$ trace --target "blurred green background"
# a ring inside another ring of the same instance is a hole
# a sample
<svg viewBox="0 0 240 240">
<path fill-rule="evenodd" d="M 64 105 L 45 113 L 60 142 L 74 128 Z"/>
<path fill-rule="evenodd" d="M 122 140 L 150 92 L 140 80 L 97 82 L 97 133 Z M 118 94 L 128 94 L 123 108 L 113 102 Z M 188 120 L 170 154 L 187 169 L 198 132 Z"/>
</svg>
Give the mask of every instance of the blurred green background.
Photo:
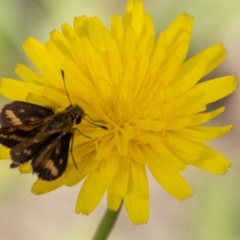
<svg viewBox="0 0 240 240">
<path fill-rule="evenodd" d="M 234 130 L 226 136 L 209 143 L 231 160 L 233 164 L 231 168 L 225 176 L 213 175 L 191 167 L 183 173 L 194 191 L 194 197 L 185 201 L 180 202 L 169 195 L 160 187 L 149 174 L 151 197 L 151 212 L 148 224 L 135 226 L 131 223 L 124 209 L 120 214 L 118 221 L 109 239 L 114 240 L 147 240 L 216 240 L 236 240 L 240 239 L 240 123 L 239 113 L 240 105 L 239 89 L 232 95 L 213 106 L 223 105 L 227 106 L 226 112 L 215 120 L 214 125 L 235 124 Z M 74 208 L 80 185 L 70 188 L 62 188 L 46 195 L 34 196 L 29 190 L 36 177 L 29 175 L 21 176 L 18 171 L 9 169 L 9 161 L 0 161 L 0 240 L 69 240 L 90 239 L 94 232 L 106 208 L 106 199 L 104 198 L 96 210 L 89 216 L 75 215 Z M 126 5 L 126 0 L 91 0 L 87 1 L 79 0 L 34 0 L 28 0 L 8 1 L 0 0 L 0 77 L 18 78 L 13 70 L 19 62 L 31 66 L 22 49 L 21 43 L 30 36 L 34 37 L 43 42 L 47 41 L 49 32 L 54 29 L 60 29 L 60 25 L 65 22 L 72 23 L 74 16 L 84 15 L 91 16 L 97 15 L 108 27 L 111 15 L 117 13 L 122 14 Z M 153 16 L 157 34 L 182 12 L 186 12 L 195 18 L 195 23 L 189 57 L 215 43 L 222 42 L 225 46 L 229 54 L 225 62 L 207 78 L 213 78 L 218 76 L 231 74 L 240 75 L 240 0 L 214 0 L 210 1 L 184 0 L 175 1 L 169 0 L 149 0 L 145 2 L 145 10 Z M 1 98 L 1 107 L 7 100 Z"/>
</svg>

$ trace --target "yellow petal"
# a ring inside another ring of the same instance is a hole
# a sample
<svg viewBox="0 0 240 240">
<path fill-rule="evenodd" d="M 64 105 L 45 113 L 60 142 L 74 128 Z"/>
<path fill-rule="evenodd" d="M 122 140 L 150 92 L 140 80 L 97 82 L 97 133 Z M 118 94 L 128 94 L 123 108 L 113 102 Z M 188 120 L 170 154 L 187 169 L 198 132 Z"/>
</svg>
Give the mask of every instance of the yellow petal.
<svg viewBox="0 0 240 240">
<path fill-rule="evenodd" d="M 117 189 L 115 183 L 114 185 L 115 181 L 113 181 L 113 184 L 108 187 L 107 197 L 108 203 L 108 208 L 113 211 L 117 211 L 119 208 L 121 204 L 123 198 L 121 196 L 117 195 L 116 190 L 117 192 Z"/>
<path fill-rule="evenodd" d="M 70 41 L 72 38 L 77 37 L 77 33 L 74 31 L 73 27 L 68 24 L 69 23 L 63 23 L 61 27 L 63 34 L 66 38 L 67 39 Z M 64 44 L 67 44 L 69 43 L 66 43 L 64 40 Z"/>
<path fill-rule="evenodd" d="M 138 126 L 143 130 L 154 131 L 158 132 L 162 130 L 170 130 L 183 128 L 189 126 L 200 124 L 210 121 L 213 118 L 217 116 L 223 112 L 225 108 L 223 107 L 211 112 L 201 113 L 195 115 L 189 116 L 181 116 L 173 118 L 168 119 L 164 121 L 150 120 L 142 120 L 142 119 L 138 121 Z"/>
<path fill-rule="evenodd" d="M 189 92 L 189 96 L 195 95 L 199 95 L 199 101 L 207 103 L 211 103 L 216 101 L 228 95 L 237 89 L 238 83 L 235 76 L 226 76 L 224 77 L 218 78 L 211 80 L 198 84 Z"/>
<path fill-rule="evenodd" d="M 227 54 L 225 49 L 224 49 L 223 45 L 219 43 L 212 46 L 195 55 L 191 58 L 185 62 L 184 62 L 178 75 L 179 79 L 180 78 L 189 72 L 193 66 L 197 64 L 201 58 L 202 59 L 204 57 L 206 58 L 208 63 L 206 68 L 204 76 L 206 75 L 220 64 L 225 58 Z"/>
<path fill-rule="evenodd" d="M 29 58 L 32 62 L 40 71 L 44 69 L 45 65 L 52 66 L 52 68 L 55 68 L 55 64 L 54 62 L 47 52 L 44 46 L 45 45 L 43 45 L 35 39 L 33 38 L 29 38 L 23 43 L 23 47 L 25 51 Z"/>
<path fill-rule="evenodd" d="M 102 172 L 103 177 L 102 181 L 104 182 L 104 185 L 109 186 L 112 181 L 112 180 L 119 168 L 120 162 L 121 164 L 119 155 L 113 154 L 106 158 L 108 159 L 103 160 L 100 167 L 100 171 Z"/>
<path fill-rule="evenodd" d="M 67 51 L 64 49 L 59 49 L 58 46 L 57 46 L 52 42 L 47 42 L 45 45 L 46 49 L 50 56 L 52 56 L 52 57 L 54 61 L 56 66 L 60 66 L 60 67 L 64 65 L 64 62 L 66 58 L 65 54 L 61 51 L 63 50 Z M 64 48 L 63 45 L 62 48 Z M 68 54 L 69 56 L 69 53 Z"/>
<path fill-rule="evenodd" d="M 111 33 L 113 38 L 117 41 L 121 48 L 122 44 L 123 46 L 123 42 L 124 38 L 123 40 L 124 35 L 123 26 L 121 16 L 117 15 L 113 15 L 111 19 Z"/>
<path fill-rule="evenodd" d="M 171 43 L 176 40 L 174 39 L 177 38 L 178 35 L 185 31 L 190 32 L 192 28 L 193 24 L 193 20 L 194 21 L 192 17 L 185 13 L 182 13 L 172 22 L 164 32 L 166 34 L 167 38 L 168 45 L 171 47 L 172 45 Z"/>
<path fill-rule="evenodd" d="M 20 172 L 20 173 L 24 174 L 33 172 L 32 171 L 32 168 L 29 162 L 26 163 L 21 165 L 18 167 L 18 168 Z"/>
<path fill-rule="evenodd" d="M 129 184 L 129 188 L 128 192 L 124 197 L 124 204 L 129 217 L 134 224 L 143 224 L 147 222 L 149 217 L 149 207 L 150 209 L 149 203 L 149 199 L 141 196 L 140 197 L 139 193 L 131 181 Z"/>
<path fill-rule="evenodd" d="M 226 173 L 226 172 L 231 165 L 230 161 L 222 155 L 220 154 L 216 151 L 209 147 L 205 146 L 204 145 L 201 158 L 196 161 L 192 163 L 192 165 L 206 171 L 217 174 L 222 174 Z"/>
<path fill-rule="evenodd" d="M 91 22 L 89 22 L 89 38 L 92 44 L 92 45 L 97 52 L 105 52 L 107 47 L 111 40 L 110 33 L 108 29 L 104 27 L 102 23 L 98 17 L 93 17 L 92 19 L 91 17 Z"/>
<path fill-rule="evenodd" d="M 105 192 L 106 188 L 103 183 L 102 180 L 102 175 L 99 171 L 95 171 L 97 172 L 90 173 L 87 177 L 83 184 L 77 199 L 76 207 L 75 209 L 76 213 L 88 214 L 92 212 L 97 206 L 100 202 Z"/>
<path fill-rule="evenodd" d="M 203 148 L 202 144 L 195 143 L 192 139 L 186 139 L 180 135 L 174 133 L 176 132 L 170 132 L 172 133 L 168 133 L 165 135 L 166 145 L 169 146 L 169 150 L 170 148 L 172 154 L 179 159 L 183 163 L 187 165 L 191 164 L 192 163 L 200 158 L 203 150 Z M 165 166 L 169 166 L 173 169 L 174 164 L 170 165 L 171 164 L 165 164 Z"/>
<path fill-rule="evenodd" d="M 217 127 L 203 126 L 194 126 L 186 128 L 181 129 L 176 131 L 175 134 L 177 134 L 179 137 L 187 139 L 190 141 L 197 142 L 205 142 L 219 137 L 227 133 L 232 130 L 233 126 L 232 125 L 228 125 L 228 126 Z"/>
<path fill-rule="evenodd" d="M 110 151 L 111 151 L 113 147 L 113 143 L 114 143 L 112 139 L 110 138 L 109 138 L 99 143 L 97 151 L 96 160 L 101 160 L 105 158 L 109 157 L 110 153 Z"/>
<path fill-rule="evenodd" d="M 193 63 L 192 63 L 191 67 L 187 68 L 185 71 L 184 66 L 185 63 L 181 66 L 180 71 L 176 77 L 176 81 L 171 84 L 169 91 L 169 100 L 171 101 L 177 102 L 174 100 L 180 96 L 187 98 L 183 94 L 185 93 L 195 85 L 205 74 L 208 62 L 208 60 L 206 56 L 202 56 L 199 60 Z"/>
<path fill-rule="evenodd" d="M 20 81 L 9 79 L 2 79 L 0 83 L 0 91 L 1 95 L 2 95 L 9 99 L 14 100 L 18 99 L 19 101 L 23 101 L 25 100 L 28 93 L 29 92 L 33 91 L 34 90 L 30 87 L 37 87 L 31 83 L 32 84 L 27 84 Z"/>
<path fill-rule="evenodd" d="M 33 71 L 33 70 L 29 68 L 24 65 L 20 64 L 19 63 L 15 69 L 15 72 L 26 82 L 31 82 L 44 85 L 45 83 L 45 79 L 38 74 Z"/>
<path fill-rule="evenodd" d="M 188 184 L 184 178 L 176 171 L 169 168 L 163 168 L 165 167 L 157 168 L 149 167 L 150 170 L 154 177 L 163 188 L 169 193 L 176 198 L 180 200 L 183 200 L 191 196 L 192 196 L 192 192 Z"/>
<path fill-rule="evenodd" d="M 144 198 L 149 198 L 149 194 L 148 181 L 145 168 L 142 164 L 140 164 L 134 161 L 131 161 L 131 173 L 133 184 L 135 187 L 135 188 L 139 195 L 140 196 Z"/>
<path fill-rule="evenodd" d="M 60 57 L 61 59 L 65 56 L 64 55 L 70 55 L 70 45 L 68 40 L 67 42 L 67 40 L 63 34 L 55 30 L 50 33 L 51 41 L 52 42 L 47 42 L 47 44 L 45 45 L 49 53 L 53 58 L 54 56 L 54 60 L 56 60 L 58 61 L 57 57 Z M 59 53 L 56 57 L 53 53 L 57 53 L 55 52 L 50 52 L 48 47 L 49 45 L 49 43 L 54 43 L 54 44 L 63 54 L 63 55 L 59 55 Z M 66 28 L 66 25 L 65 26 Z M 63 27 L 62 28 L 63 30 Z"/>
<path fill-rule="evenodd" d="M 87 174 L 83 175 L 79 170 L 79 169 L 80 168 L 76 169 L 75 165 L 73 166 L 69 166 L 67 170 L 65 172 L 62 177 L 62 180 L 66 186 L 73 186 L 80 182 Z"/>
<path fill-rule="evenodd" d="M 63 185 L 62 180 L 61 178 L 56 179 L 58 180 L 48 182 L 46 181 L 39 180 L 35 181 L 35 182 L 32 187 L 31 190 L 31 192 L 37 195 L 44 194 L 52 191 L 62 186 Z"/>
<path fill-rule="evenodd" d="M 110 186 L 108 188 L 108 205 L 109 209 L 116 211 L 117 211 L 120 206 L 121 202 L 127 191 L 129 183 L 130 173 L 130 158 L 128 157 L 120 157 L 119 156 L 121 163 L 119 166 L 118 172 L 115 175 Z"/>
<path fill-rule="evenodd" d="M 127 6 L 126 7 L 123 21 L 124 23 L 124 27 L 125 29 L 130 26 L 133 28 L 137 35 L 138 36 L 140 36 L 143 26 L 144 15 L 143 2 L 140 0 L 128 0 Z"/>
<path fill-rule="evenodd" d="M 0 146 L 0 159 L 5 159 L 9 160 L 10 158 L 10 156 L 9 149 L 5 147 Z"/>
</svg>

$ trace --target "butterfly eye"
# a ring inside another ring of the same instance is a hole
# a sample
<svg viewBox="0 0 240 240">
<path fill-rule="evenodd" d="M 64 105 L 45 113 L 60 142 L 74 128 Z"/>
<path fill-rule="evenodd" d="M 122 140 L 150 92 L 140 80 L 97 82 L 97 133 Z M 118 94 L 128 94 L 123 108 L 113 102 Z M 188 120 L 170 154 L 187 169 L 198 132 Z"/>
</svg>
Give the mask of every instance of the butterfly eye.
<svg viewBox="0 0 240 240">
<path fill-rule="evenodd" d="M 82 118 L 81 116 L 76 116 L 74 120 L 74 124 L 79 124 L 81 122 Z"/>
</svg>

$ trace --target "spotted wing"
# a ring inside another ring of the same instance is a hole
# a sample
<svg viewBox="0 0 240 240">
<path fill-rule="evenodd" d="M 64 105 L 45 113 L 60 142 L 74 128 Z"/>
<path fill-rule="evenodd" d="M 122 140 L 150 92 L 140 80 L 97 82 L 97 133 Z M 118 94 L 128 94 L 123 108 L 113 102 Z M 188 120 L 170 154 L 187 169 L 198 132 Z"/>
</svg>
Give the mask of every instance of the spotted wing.
<svg viewBox="0 0 240 240">
<path fill-rule="evenodd" d="M 14 101 L 4 106 L 0 114 L 0 123 L 2 127 L 12 126 L 21 125 L 26 125 L 30 123 L 28 122 L 32 122 L 46 117 L 54 114 L 52 110 L 49 108 L 34 104 L 20 101 Z"/>
<path fill-rule="evenodd" d="M 14 163 L 10 166 L 12 167 L 16 167 L 37 157 L 42 151 L 46 151 L 53 142 L 57 142 L 60 137 L 62 133 L 61 129 L 58 129 L 47 132 L 43 132 L 37 136 L 33 135 L 32 137 L 24 139 L 20 142 L 11 148 L 10 153 L 11 158 L 13 162 Z"/>
<path fill-rule="evenodd" d="M 36 173 L 40 179 L 47 181 L 51 181 L 56 179 L 60 177 L 63 173 L 67 167 L 68 159 L 69 147 L 72 136 L 72 133 L 68 133 L 65 135 L 60 139 L 56 141 L 52 142 L 52 144 L 50 145 L 35 158 L 31 162 L 33 170 L 33 173 Z"/>
<path fill-rule="evenodd" d="M 47 121 L 49 117 L 54 115 L 51 109 L 47 108 L 37 105 L 20 101 L 16 101 L 11 103 L 4 106 L 0 114 L 0 123 L 2 127 L 0 130 L 0 143 L 6 147 L 11 148 L 18 144 L 26 139 L 30 138 L 40 132 L 43 124 Z"/>
<path fill-rule="evenodd" d="M 10 126 L 2 128 L 0 128 L 0 144 L 9 148 L 11 148 L 20 143 L 34 136 L 41 131 L 42 127 L 42 126 L 45 122 L 44 120 L 40 119 L 36 121 L 28 124 L 29 125 Z"/>
<path fill-rule="evenodd" d="M 11 168 L 15 168 L 21 165 L 26 162 L 31 161 L 33 172 L 37 174 L 39 178 L 43 180 L 50 181 L 56 179 L 62 175 L 66 168 L 68 160 L 69 145 L 72 136 L 72 132 L 65 133 L 60 130 L 62 129 L 56 129 L 51 131 L 42 133 L 36 137 L 33 137 L 22 142 L 13 147 L 10 152 L 12 160 Z"/>
</svg>

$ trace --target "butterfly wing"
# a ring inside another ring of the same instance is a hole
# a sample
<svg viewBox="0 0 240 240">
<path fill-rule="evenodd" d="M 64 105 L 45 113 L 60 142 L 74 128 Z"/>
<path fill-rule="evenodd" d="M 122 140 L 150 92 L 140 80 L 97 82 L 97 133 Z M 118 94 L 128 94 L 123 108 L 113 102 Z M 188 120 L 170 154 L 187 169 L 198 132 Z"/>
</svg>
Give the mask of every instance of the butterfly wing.
<svg viewBox="0 0 240 240">
<path fill-rule="evenodd" d="M 0 114 L 0 123 L 2 127 L 0 130 L 0 143 L 6 147 L 11 148 L 16 145 L 28 138 L 29 138 L 37 134 L 41 130 L 41 126 L 48 120 L 49 116 L 54 115 L 51 109 L 40 106 L 33 104 L 19 101 L 15 101 L 4 106 Z"/>
<path fill-rule="evenodd" d="M 55 115 L 51 109 L 29 103 L 18 101 L 16 101 L 4 106 L 0 115 L 0 123 L 2 127 L 0 130 L 0 143 L 5 146 L 11 148 L 10 152 L 12 160 L 10 167 L 15 168 L 26 162 L 31 161 L 33 172 L 37 174 L 42 180 L 50 181 L 56 179 L 62 175 L 66 168 L 68 160 L 69 145 L 73 135 L 71 127 L 72 127 L 72 122 L 68 115 L 65 114 Z"/>
<path fill-rule="evenodd" d="M 26 125 L 30 123 L 28 122 L 32 122 L 46 117 L 54 114 L 52 110 L 48 108 L 34 104 L 20 101 L 15 101 L 5 105 L 2 109 L 1 113 L 0 114 L 0 123 L 2 127 L 13 126 L 22 125 Z"/>
<path fill-rule="evenodd" d="M 45 122 L 45 121 L 40 119 L 33 122 L 31 124 L 31 122 L 27 125 L 23 125 L 11 126 L 0 128 L 0 143 L 4 146 L 11 148 L 20 143 L 34 136 L 41 130 L 42 126 Z"/>
<path fill-rule="evenodd" d="M 35 158 L 42 152 L 47 150 L 53 143 L 55 141 L 60 141 L 57 139 L 59 139 L 62 133 L 60 129 L 56 129 L 48 132 L 43 132 L 37 136 L 35 136 L 35 135 L 30 138 L 25 139 L 20 142 L 11 148 L 10 153 L 11 158 L 13 162 L 14 163 L 10 166 L 13 168 L 18 166 Z"/>
<path fill-rule="evenodd" d="M 72 134 L 73 133 L 69 132 L 62 137 L 55 141 L 54 141 L 43 151 L 37 157 L 33 159 L 31 163 L 32 165 L 33 173 L 36 173 L 40 179 L 47 181 L 51 181 L 56 179 L 58 178 L 62 175 L 66 168 L 68 161 L 69 146 L 72 136 Z"/>
<path fill-rule="evenodd" d="M 11 168 L 15 168 L 21 165 L 26 162 L 31 161 L 33 172 L 37 174 L 40 179 L 48 181 L 54 180 L 61 176 L 65 170 L 67 165 L 70 141 L 73 134 L 72 132 L 64 132 L 60 129 L 55 129 L 55 130 L 44 132 L 36 137 L 33 137 L 25 140 L 11 148 L 10 154 L 11 154 L 12 163 L 10 166 Z"/>
</svg>

